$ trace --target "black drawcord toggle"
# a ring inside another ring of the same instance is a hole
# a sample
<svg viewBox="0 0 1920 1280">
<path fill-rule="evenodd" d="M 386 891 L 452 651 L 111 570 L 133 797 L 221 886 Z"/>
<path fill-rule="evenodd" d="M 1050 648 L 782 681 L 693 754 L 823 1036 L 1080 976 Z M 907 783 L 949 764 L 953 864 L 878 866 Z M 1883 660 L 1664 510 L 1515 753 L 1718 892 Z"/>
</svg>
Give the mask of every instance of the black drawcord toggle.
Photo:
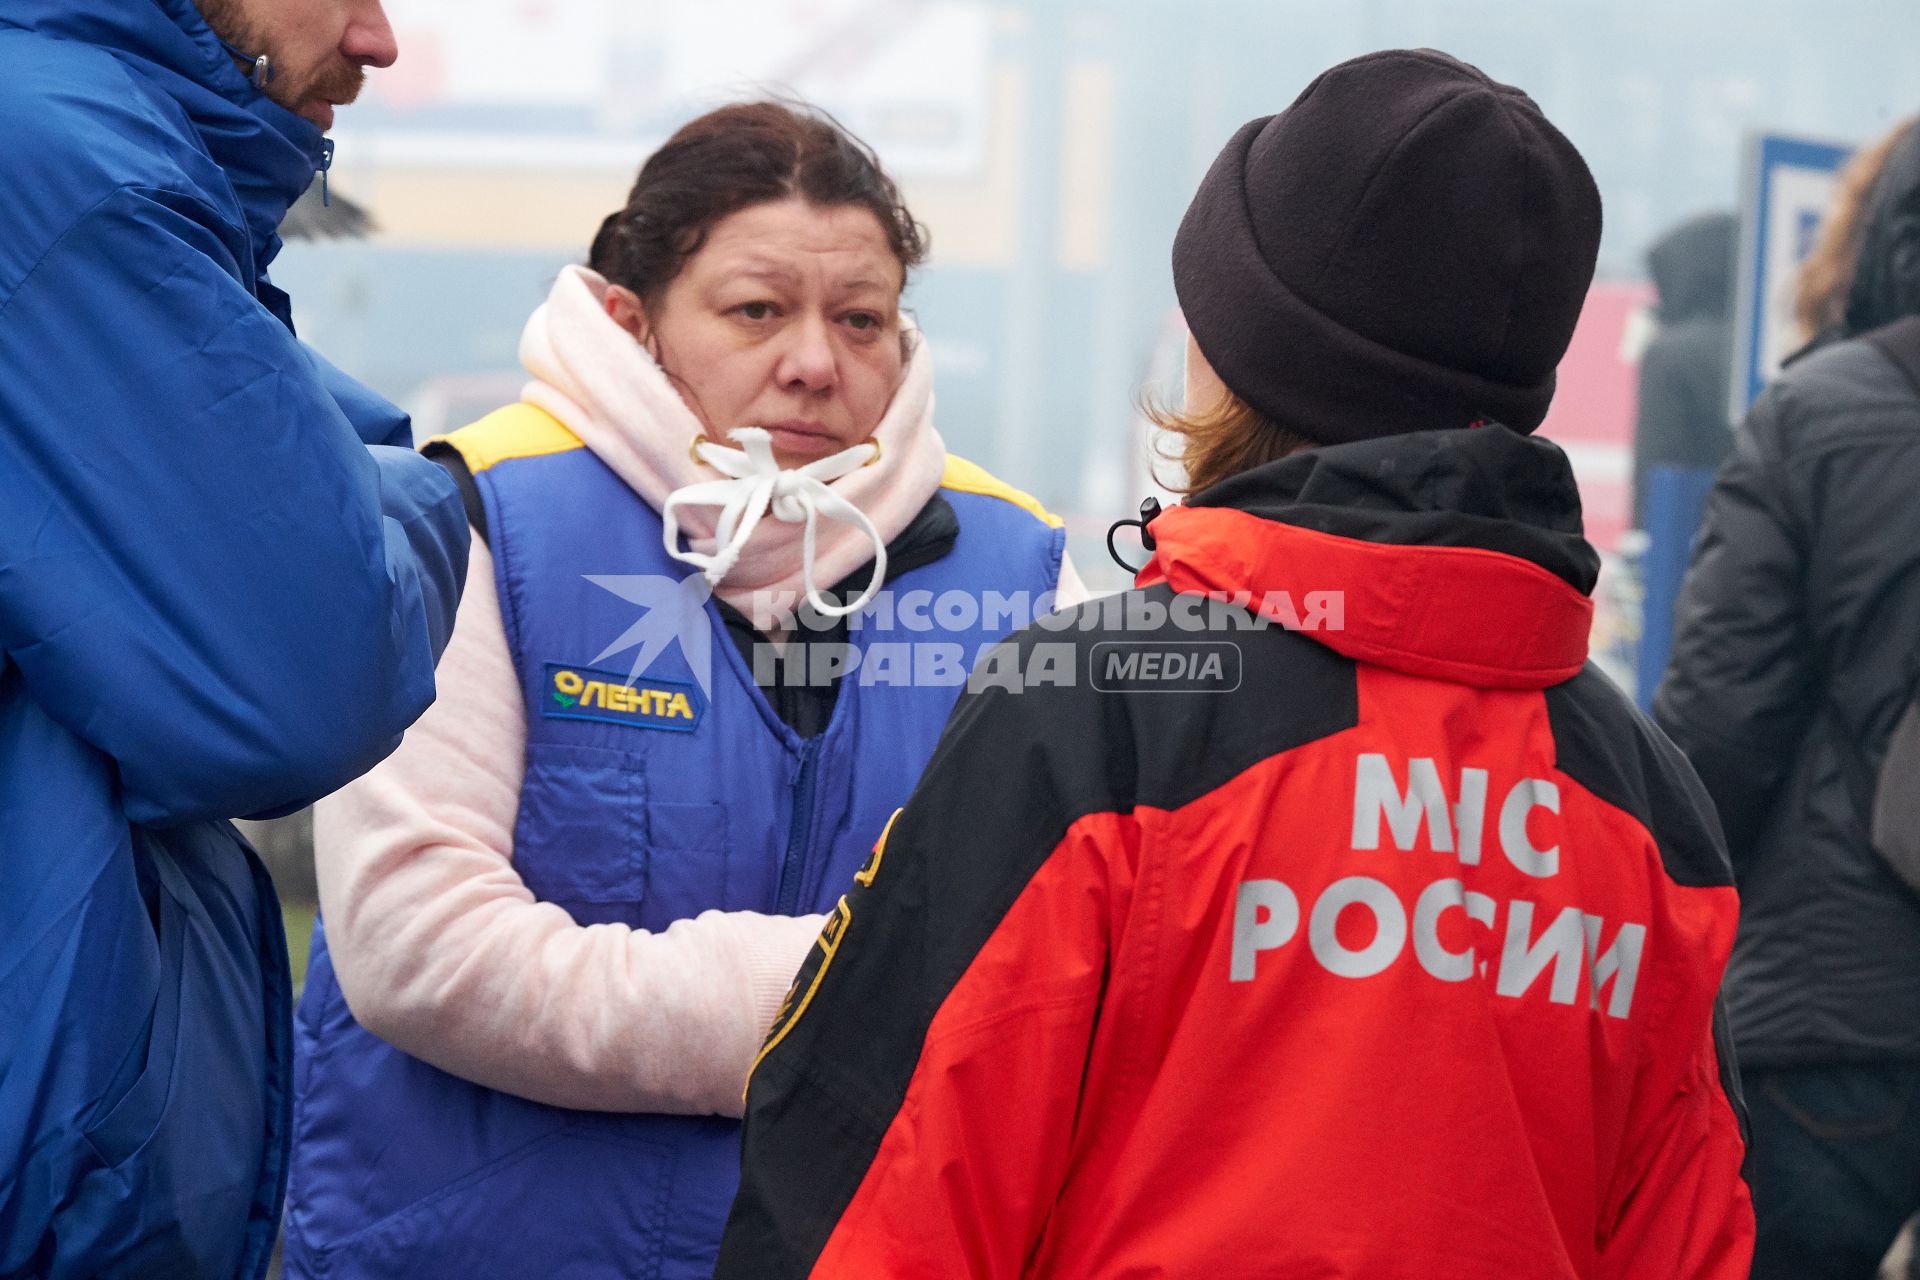
<svg viewBox="0 0 1920 1280">
<path fill-rule="evenodd" d="M 1115 548 L 1114 537 L 1120 529 L 1126 527 L 1139 527 L 1141 546 L 1150 553 L 1156 549 L 1156 541 L 1149 528 L 1151 522 L 1161 514 L 1162 506 L 1157 498 L 1149 497 L 1140 504 L 1138 519 L 1116 521 L 1109 529 L 1106 541 L 1107 550 L 1114 561 L 1131 574 L 1137 575 L 1145 566 L 1133 566 L 1123 559 Z"/>
<path fill-rule="evenodd" d="M 216 36 L 223 48 L 237 61 L 250 67 L 249 79 L 254 88 L 263 90 L 275 73 L 269 55 L 265 54 L 254 55 L 244 52 L 231 43 Z"/>
<path fill-rule="evenodd" d="M 328 183 L 328 175 L 333 162 L 336 144 L 333 139 L 324 137 L 321 140 L 321 158 L 318 171 L 320 175 L 323 207 L 330 207 L 330 193 Z"/>
</svg>

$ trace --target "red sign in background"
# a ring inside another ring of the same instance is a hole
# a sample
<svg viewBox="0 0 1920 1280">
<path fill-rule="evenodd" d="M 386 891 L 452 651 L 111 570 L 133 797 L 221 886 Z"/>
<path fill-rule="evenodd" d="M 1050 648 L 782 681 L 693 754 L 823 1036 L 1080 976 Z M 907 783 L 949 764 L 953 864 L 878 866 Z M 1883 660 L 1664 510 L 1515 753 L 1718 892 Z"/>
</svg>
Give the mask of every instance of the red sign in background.
<svg viewBox="0 0 1920 1280">
<path fill-rule="evenodd" d="M 1572 462 L 1582 497 L 1588 539 L 1604 551 L 1615 551 L 1631 519 L 1632 456 L 1637 395 L 1637 351 L 1629 333 L 1637 314 L 1654 300 L 1651 286 L 1644 283 L 1595 285 L 1590 292 L 1567 353 L 1560 366 L 1557 391 L 1549 413 L 1539 432 L 1566 450 Z"/>
</svg>

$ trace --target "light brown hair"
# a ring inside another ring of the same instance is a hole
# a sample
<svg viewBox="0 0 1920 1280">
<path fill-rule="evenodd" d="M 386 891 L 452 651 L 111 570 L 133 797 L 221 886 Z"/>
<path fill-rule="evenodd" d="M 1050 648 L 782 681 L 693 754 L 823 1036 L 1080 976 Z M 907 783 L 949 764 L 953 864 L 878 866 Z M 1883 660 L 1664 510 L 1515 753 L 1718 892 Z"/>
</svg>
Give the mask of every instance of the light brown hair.
<svg viewBox="0 0 1920 1280">
<path fill-rule="evenodd" d="M 1317 442 L 1262 415 L 1229 390 L 1215 403 L 1203 411 L 1179 410 L 1149 399 L 1142 406 L 1143 415 L 1154 425 L 1180 438 L 1177 452 L 1168 457 L 1183 467 L 1184 481 L 1172 489 L 1183 494 L 1193 494 L 1241 472 L 1316 447 Z"/>
<path fill-rule="evenodd" d="M 1815 245 L 1799 269 L 1794 288 L 1794 315 L 1803 343 L 1843 322 L 1868 220 L 1872 194 L 1892 150 L 1920 118 L 1916 117 L 1903 121 L 1882 138 L 1860 152 L 1842 169 Z"/>
</svg>

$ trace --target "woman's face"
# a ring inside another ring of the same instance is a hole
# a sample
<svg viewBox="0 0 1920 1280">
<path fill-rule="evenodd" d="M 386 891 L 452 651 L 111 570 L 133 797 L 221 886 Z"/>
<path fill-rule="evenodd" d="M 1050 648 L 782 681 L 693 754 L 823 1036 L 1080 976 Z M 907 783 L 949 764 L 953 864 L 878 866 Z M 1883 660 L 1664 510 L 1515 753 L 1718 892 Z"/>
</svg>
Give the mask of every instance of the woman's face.
<svg viewBox="0 0 1920 1280">
<path fill-rule="evenodd" d="M 776 457 L 784 467 L 799 466 L 863 442 L 873 435 L 905 372 L 899 306 L 904 273 L 875 214 L 860 206 L 822 207 L 794 198 L 745 208 L 721 219 L 668 287 L 654 314 L 647 315 L 632 291 L 613 285 L 606 300 L 607 312 L 650 348 L 671 375 L 710 434 L 723 439 L 740 426 L 768 429 Z"/>
</svg>

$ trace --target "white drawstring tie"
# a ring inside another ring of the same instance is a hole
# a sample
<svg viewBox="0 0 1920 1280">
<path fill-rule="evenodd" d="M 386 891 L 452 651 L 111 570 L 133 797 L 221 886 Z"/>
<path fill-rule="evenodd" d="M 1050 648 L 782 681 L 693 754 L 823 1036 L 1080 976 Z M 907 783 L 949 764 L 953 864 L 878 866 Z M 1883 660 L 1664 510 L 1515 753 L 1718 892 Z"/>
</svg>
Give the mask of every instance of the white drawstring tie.
<svg viewBox="0 0 1920 1280">
<path fill-rule="evenodd" d="M 865 512 L 829 487 L 830 483 L 879 458 L 880 446 L 871 440 L 795 469 L 782 469 L 773 456 L 770 434 L 765 429 L 742 427 L 732 433 L 740 448 L 727 448 L 699 436 L 692 446 L 693 456 L 729 478 L 684 486 L 669 495 L 662 509 L 664 546 L 670 557 L 701 569 L 708 584 L 716 589 L 736 563 L 759 522 L 769 511 L 782 522 L 803 524 L 802 572 L 807 601 L 822 616 L 843 617 L 863 608 L 881 588 L 887 564 L 885 544 Z M 817 520 L 822 515 L 859 526 L 873 543 L 874 571 L 865 591 L 844 606 L 835 606 L 822 597 L 813 576 Z M 715 528 L 716 548 L 711 556 L 679 548 L 679 506 L 716 506 L 722 509 Z"/>
</svg>

